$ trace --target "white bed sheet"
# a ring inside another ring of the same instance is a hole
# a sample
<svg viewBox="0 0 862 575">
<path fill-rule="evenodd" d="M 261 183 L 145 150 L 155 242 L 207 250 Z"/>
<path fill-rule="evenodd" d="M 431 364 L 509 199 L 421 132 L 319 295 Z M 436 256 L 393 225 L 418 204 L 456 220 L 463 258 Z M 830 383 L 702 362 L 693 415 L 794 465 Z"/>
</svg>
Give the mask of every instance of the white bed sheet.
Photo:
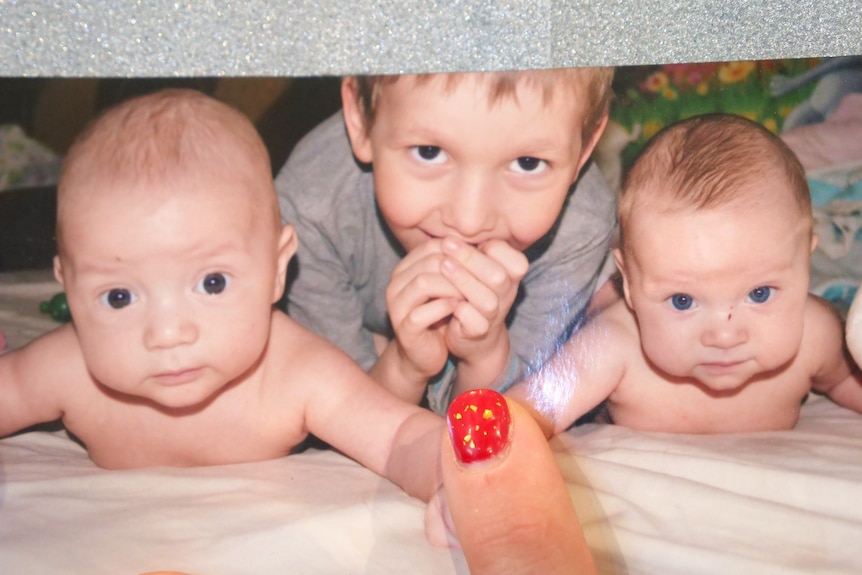
<svg viewBox="0 0 862 575">
<path fill-rule="evenodd" d="M 283 573 L 467 573 L 461 553 L 428 546 L 423 535 L 424 505 L 338 453 L 314 450 L 268 462 L 192 469 L 102 470 L 93 465 L 83 449 L 60 431 L 26 433 L 0 441 L 0 574 L 134 574 L 162 568 L 204 575 Z M 855 549 L 862 536 L 862 417 L 813 395 L 803 408 L 800 423 L 794 431 L 720 436 L 696 436 L 642 433 L 615 426 L 587 425 L 572 430 L 551 442 L 592 546 L 604 573 L 659 574 L 761 574 L 862 573 L 862 557 Z M 58 289 L 44 274 L 0 274 L 0 324 L 14 344 L 56 324 L 38 315 L 38 302 Z"/>
</svg>

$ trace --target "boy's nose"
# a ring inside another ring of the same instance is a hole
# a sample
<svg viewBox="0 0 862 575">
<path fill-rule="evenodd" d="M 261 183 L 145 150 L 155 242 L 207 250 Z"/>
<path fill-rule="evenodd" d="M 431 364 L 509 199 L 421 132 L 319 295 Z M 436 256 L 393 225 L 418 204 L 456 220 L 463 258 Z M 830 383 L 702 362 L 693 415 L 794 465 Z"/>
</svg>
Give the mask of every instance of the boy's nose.
<svg viewBox="0 0 862 575">
<path fill-rule="evenodd" d="M 701 340 L 702 344 L 709 347 L 715 347 L 727 349 L 743 344 L 748 341 L 748 331 L 740 317 L 734 317 L 733 310 L 726 312 L 718 312 L 710 321 L 710 323 L 702 333 Z"/>
<path fill-rule="evenodd" d="M 475 173 L 466 175 L 460 179 L 457 186 L 452 192 L 445 223 L 456 231 L 463 238 L 469 241 L 473 237 L 477 236 L 486 231 L 493 230 L 496 206 L 493 201 L 493 181 L 481 174 Z"/>
<path fill-rule="evenodd" d="M 169 348 L 192 343 L 198 338 L 198 329 L 194 322 L 184 313 L 180 306 L 165 304 L 151 308 L 144 334 L 144 344 L 149 350 Z"/>
</svg>

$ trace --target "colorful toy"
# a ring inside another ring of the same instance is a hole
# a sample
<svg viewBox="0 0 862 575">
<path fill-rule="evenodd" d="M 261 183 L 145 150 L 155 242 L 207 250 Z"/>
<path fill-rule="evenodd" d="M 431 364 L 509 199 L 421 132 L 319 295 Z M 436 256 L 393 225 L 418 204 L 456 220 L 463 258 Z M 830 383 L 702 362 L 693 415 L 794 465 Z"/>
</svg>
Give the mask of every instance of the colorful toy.
<svg viewBox="0 0 862 575">
<path fill-rule="evenodd" d="M 65 323 L 71 320 L 71 316 L 66 297 L 65 292 L 60 292 L 52 297 L 50 300 L 41 302 L 40 305 L 40 312 L 43 313 L 49 314 L 51 318 L 60 323 Z"/>
</svg>

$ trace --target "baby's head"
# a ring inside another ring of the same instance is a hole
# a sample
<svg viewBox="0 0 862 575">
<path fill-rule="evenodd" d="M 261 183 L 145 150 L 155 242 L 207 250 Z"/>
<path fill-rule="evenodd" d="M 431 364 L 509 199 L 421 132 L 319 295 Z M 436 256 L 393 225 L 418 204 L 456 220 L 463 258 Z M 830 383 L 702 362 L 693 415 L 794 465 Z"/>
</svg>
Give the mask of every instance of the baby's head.
<svg viewBox="0 0 862 575">
<path fill-rule="evenodd" d="M 400 244 L 408 251 L 435 237 L 455 236 L 475 245 L 497 238 L 522 251 L 544 236 L 556 221 L 567 195 L 606 124 L 613 70 L 605 67 L 530 71 L 361 77 L 346 78 L 342 90 L 345 120 L 355 156 L 360 162 L 373 165 L 376 198 L 382 215 Z"/>
<path fill-rule="evenodd" d="M 127 101 L 103 114 L 80 136 L 65 159 L 58 187 L 58 255 L 55 259 L 55 274 L 66 290 L 73 322 L 89 371 L 108 389 L 172 408 L 198 406 L 226 384 L 249 372 L 259 360 L 268 342 L 272 303 L 282 295 L 286 265 L 296 246 L 291 227 L 281 227 L 268 154 L 253 125 L 242 114 L 224 104 L 191 90 L 167 90 Z"/>
<path fill-rule="evenodd" d="M 624 278 L 625 299 L 637 317 L 645 354 L 661 369 L 675 376 L 695 378 L 715 390 L 733 389 L 755 374 L 782 367 L 797 353 L 802 337 L 803 313 L 808 291 L 810 254 L 815 244 L 812 228 L 812 209 L 804 171 L 793 153 L 780 139 L 756 123 L 737 116 L 717 114 L 688 119 L 661 131 L 638 157 L 624 183 L 619 202 L 621 245 L 614 253 Z"/>
<path fill-rule="evenodd" d="M 216 194 L 234 194 L 247 200 L 248 207 L 258 211 L 257 217 L 264 218 L 280 228 L 279 211 L 271 180 L 267 150 L 251 122 L 239 112 L 220 102 L 195 91 L 169 89 L 129 100 L 105 112 L 78 137 L 65 158 L 58 188 L 58 245 L 61 256 L 67 247 L 68 228 L 76 222 L 84 205 L 94 202 L 116 203 L 122 201 L 154 202 L 196 189 L 211 191 L 203 196 L 212 202 L 220 201 Z M 209 186 L 210 182 L 232 182 L 233 186 Z"/>
<path fill-rule="evenodd" d="M 761 125 L 739 116 L 727 114 L 706 114 L 671 125 L 655 136 L 641 153 L 628 173 L 620 193 L 618 209 L 623 246 L 626 244 L 625 230 L 633 225 L 632 218 L 654 209 L 677 211 L 717 208 L 731 204 L 746 204 L 755 210 L 770 198 L 767 194 L 774 192 L 776 200 L 794 202 L 800 219 L 811 235 L 813 227 L 811 200 L 804 170 L 794 153 L 784 142 Z M 751 185 L 767 177 L 782 181 L 784 185 L 777 188 L 758 188 Z"/>
</svg>

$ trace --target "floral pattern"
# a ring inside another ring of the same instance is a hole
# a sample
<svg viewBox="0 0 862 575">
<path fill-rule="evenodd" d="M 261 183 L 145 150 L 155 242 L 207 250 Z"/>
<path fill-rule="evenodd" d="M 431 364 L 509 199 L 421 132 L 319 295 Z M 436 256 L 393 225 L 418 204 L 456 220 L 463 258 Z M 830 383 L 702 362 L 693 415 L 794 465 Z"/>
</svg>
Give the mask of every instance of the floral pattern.
<svg viewBox="0 0 862 575">
<path fill-rule="evenodd" d="M 808 98 L 814 86 L 810 85 L 779 97 L 772 95 L 771 80 L 775 75 L 792 76 L 802 73 L 818 64 L 819 59 L 774 60 L 672 64 L 648 67 L 618 68 L 615 86 L 616 99 L 611 110 L 611 119 L 631 134 L 639 134 L 622 152 L 623 163 L 627 165 L 650 138 L 667 125 L 694 115 L 713 112 L 735 113 L 760 123 L 775 133 L 780 133 L 783 120 L 793 108 Z"/>
</svg>

